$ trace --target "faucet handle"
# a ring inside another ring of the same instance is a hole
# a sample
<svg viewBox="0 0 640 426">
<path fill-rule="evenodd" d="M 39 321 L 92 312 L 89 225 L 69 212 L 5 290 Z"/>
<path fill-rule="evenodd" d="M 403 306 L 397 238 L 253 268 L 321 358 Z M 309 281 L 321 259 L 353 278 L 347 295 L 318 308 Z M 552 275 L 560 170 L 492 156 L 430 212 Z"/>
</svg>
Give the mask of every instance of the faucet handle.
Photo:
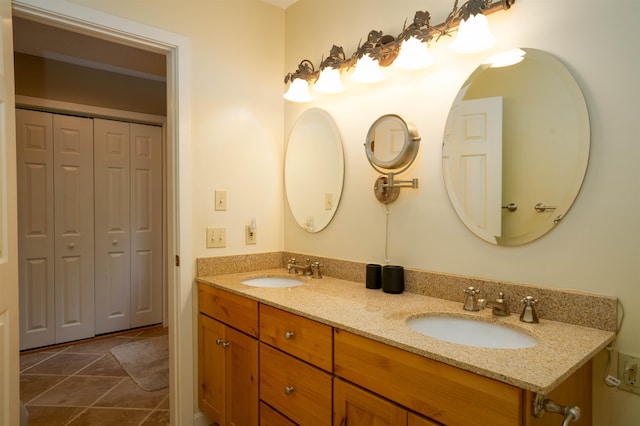
<svg viewBox="0 0 640 426">
<path fill-rule="evenodd" d="M 319 262 L 317 261 L 313 263 L 310 266 L 312 273 L 312 278 L 317 279 L 322 278 L 321 271 L 320 273 L 320 269 L 323 265 Z"/>
<path fill-rule="evenodd" d="M 476 294 L 481 291 L 478 289 L 476 289 L 472 286 L 471 286 L 466 289 L 463 290 L 464 293 L 467 294 L 472 297 L 476 295 Z"/>
<path fill-rule="evenodd" d="M 520 316 L 520 321 L 530 323 L 537 323 L 539 322 L 537 314 L 533 305 L 538 302 L 534 297 L 530 296 L 525 296 L 521 301 L 525 305 L 522 312 Z"/>
</svg>

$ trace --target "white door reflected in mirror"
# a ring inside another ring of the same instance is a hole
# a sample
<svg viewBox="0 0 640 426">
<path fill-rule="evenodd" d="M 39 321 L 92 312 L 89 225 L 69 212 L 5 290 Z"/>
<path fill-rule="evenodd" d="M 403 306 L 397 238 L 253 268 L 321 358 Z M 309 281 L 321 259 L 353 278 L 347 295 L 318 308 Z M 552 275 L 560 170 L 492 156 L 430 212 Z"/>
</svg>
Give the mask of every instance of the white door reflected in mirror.
<svg viewBox="0 0 640 426">
<path fill-rule="evenodd" d="M 487 62 L 479 66 L 466 81 L 453 102 L 445 128 L 443 139 L 443 177 L 450 200 L 461 221 L 476 235 L 492 244 L 510 246 L 525 244 L 542 236 L 560 222 L 573 203 L 580 189 L 587 168 L 590 140 L 589 118 L 583 94 L 569 71 L 559 60 L 544 52 L 533 49 L 517 49 L 518 61 L 505 61 L 502 55 L 498 64 Z M 468 106 L 478 102 L 487 102 L 493 98 L 501 99 L 502 111 L 497 118 L 492 107 L 483 107 L 469 110 Z M 481 115 L 492 120 L 477 120 Z M 501 182 L 496 178 L 495 174 L 501 174 Z M 500 153 L 496 147 L 501 144 Z"/>
</svg>

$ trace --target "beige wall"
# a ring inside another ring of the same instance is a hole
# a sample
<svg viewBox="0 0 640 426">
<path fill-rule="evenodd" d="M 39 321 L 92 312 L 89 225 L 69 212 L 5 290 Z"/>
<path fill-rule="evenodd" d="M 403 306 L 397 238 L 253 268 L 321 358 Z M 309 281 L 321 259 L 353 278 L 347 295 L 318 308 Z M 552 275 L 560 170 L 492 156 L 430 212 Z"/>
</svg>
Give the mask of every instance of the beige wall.
<svg viewBox="0 0 640 426">
<path fill-rule="evenodd" d="M 199 257 L 282 250 L 282 172 L 283 106 L 281 94 L 283 75 L 284 14 L 282 10 L 256 0 L 229 1 L 159 0 L 152 2 L 124 0 L 73 0 L 72 2 L 189 37 L 191 45 L 191 156 L 193 257 Z M 227 227 L 228 248 L 206 249 L 205 230 L 207 226 Z M 244 227 L 255 216 L 258 228 L 258 245 L 245 246 Z M 228 191 L 228 210 L 224 212 L 213 211 L 215 189 Z"/>
<path fill-rule="evenodd" d="M 489 16 L 498 43 L 490 52 L 462 57 L 449 53 L 447 40 L 439 43 L 432 49 L 437 63 L 427 70 L 412 73 L 387 70 L 387 81 L 364 90 L 343 78 L 348 90 L 340 95 L 318 97 L 309 105 L 285 105 L 285 138 L 301 112 L 311 106 L 324 108 L 332 114 L 342 134 L 346 158 L 346 176 L 343 198 L 333 222 L 319 235 L 308 234 L 298 228 L 285 208 L 285 246 L 287 250 L 368 262 L 384 261 L 385 208 L 375 200 L 372 189 L 376 173 L 368 164 L 362 145 L 370 124 L 379 116 L 390 112 L 404 115 L 416 124 L 422 137 L 420 159 L 406 177 L 419 177 L 419 190 L 403 189 L 398 200 L 390 206 L 390 231 L 389 260 L 408 267 L 619 296 L 627 314 L 616 346 L 622 351 L 640 356 L 640 220 L 639 177 L 636 164 L 640 149 L 632 130 L 640 87 L 637 78 L 640 62 L 635 43 L 639 36 L 635 21 L 640 14 L 640 2 L 617 0 L 605 8 L 592 1 L 517 0 L 512 9 Z M 544 50 L 560 59 L 574 75 L 583 90 L 590 114 L 592 144 L 587 176 L 576 203 L 556 229 L 533 243 L 513 248 L 492 246 L 470 233 L 456 216 L 444 189 L 440 157 L 443 130 L 449 108 L 460 86 L 477 65 L 494 52 L 520 46 Z M 434 25 L 445 19 L 447 10 L 436 11 L 448 2 L 395 0 L 383 1 L 343 1 L 301 0 L 286 11 L 286 72 L 293 71 L 300 59 L 308 58 L 317 65 L 333 44 L 342 45 L 350 55 L 371 29 L 397 34 L 417 10 L 430 9 Z M 596 425 L 633 425 L 640 416 L 640 396 L 604 387 L 601 378 L 607 357 L 598 356 L 595 369 Z"/>
<path fill-rule="evenodd" d="M 390 260 L 409 267 L 613 295 L 621 299 L 627 313 L 617 345 L 624 352 L 640 355 L 640 270 L 638 238 L 640 234 L 640 199 L 636 161 L 640 156 L 640 146 L 630 132 L 635 116 L 640 62 L 634 42 L 639 37 L 636 22 L 640 7 L 636 0 L 613 0 L 608 8 L 595 1 L 517 0 L 512 10 L 489 17 L 498 42 L 493 51 L 519 46 L 542 49 L 558 57 L 568 66 L 583 89 L 591 116 L 592 147 L 588 172 L 580 195 L 563 222 L 553 232 L 528 245 L 512 248 L 494 247 L 472 235 L 456 217 L 444 190 L 440 160 L 441 138 L 448 109 L 460 85 L 479 62 L 491 53 L 461 57 L 450 54 L 445 40 L 432 49 L 439 62 L 426 71 L 414 73 L 393 72 L 387 81 L 373 88 L 359 88 L 347 83 L 347 93 L 320 98 L 308 105 L 282 105 L 283 76 L 306 58 L 318 63 L 322 54 L 327 54 L 332 44 L 342 45 L 349 54 L 372 28 L 396 34 L 416 10 L 430 9 L 435 24 L 447 15 L 450 2 L 431 0 L 301 0 L 285 12 L 253 0 L 201 1 L 157 0 L 149 10 L 150 2 L 125 0 L 74 0 L 73 2 L 187 36 L 191 39 L 193 248 L 194 257 L 286 250 L 359 261 L 383 261 L 384 207 L 376 201 L 371 191 L 376 174 L 366 162 L 363 145 L 368 126 L 381 114 L 400 113 L 414 121 L 423 137 L 419 162 L 405 176 L 420 178 L 419 190 L 403 189 L 398 201 L 390 206 Z M 335 219 L 324 232 L 311 235 L 298 228 L 282 200 L 282 166 L 283 144 L 299 114 L 311 106 L 324 108 L 334 116 L 344 140 L 346 175 L 343 197 Z M 631 425 L 640 415 L 639 396 L 603 387 L 599 379 L 606 360 L 601 355 L 596 361 L 596 425 Z M 204 227 L 214 225 L 228 227 L 229 245 L 228 249 L 204 249 Z M 251 216 L 257 217 L 258 246 L 245 246 L 241 231 Z M 213 212 L 213 190 L 226 189 L 229 195 L 229 212 Z"/>
</svg>

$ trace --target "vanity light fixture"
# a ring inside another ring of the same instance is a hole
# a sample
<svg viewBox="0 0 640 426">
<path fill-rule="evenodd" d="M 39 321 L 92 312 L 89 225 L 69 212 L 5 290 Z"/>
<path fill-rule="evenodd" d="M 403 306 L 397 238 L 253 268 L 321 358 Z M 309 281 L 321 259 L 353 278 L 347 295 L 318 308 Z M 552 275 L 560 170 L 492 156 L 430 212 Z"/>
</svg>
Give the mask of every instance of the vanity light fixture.
<svg viewBox="0 0 640 426">
<path fill-rule="evenodd" d="M 345 90 L 341 80 L 340 64 L 346 59 L 343 48 L 335 45 L 332 48 L 329 56 L 320 63 L 320 73 L 318 78 L 314 85 L 314 89 L 323 93 L 339 93 Z"/>
<path fill-rule="evenodd" d="M 475 53 L 489 48 L 496 42 L 489 30 L 486 15 L 511 7 L 515 0 L 468 0 L 458 8 L 458 0 L 455 0 L 452 10 L 443 23 L 434 26 L 430 24 L 430 13 L 426 11 L 417 11 L 411 24 L 407 26 L 406 21 L 401 33 L 396 37 L 384 34 L 380 31 L 370 31 L 365 42 L 358 45 L 357 51 L 347 58 L 342 47 L 333 45 L 330 54 L 316 70 L 312 62 L 306 59 L 299 63 L 297 71 L 285 75 L 284 84 L 290 83 L 289 90 L 284 94 L 285 99 L 294 102 L 308 102 L 313 99 L 308 89 L 309 83 L 313 82 L 315 90 L 326 93 L 337 93 L 344 90 L 341 80 L 341 71 L 356 67 L 350 78 L 358 82 L 369 83 L 382 81 L 385 77 L 380 67 L 386 67 L 396 62 L 398 67 L 409 69 L 423 68 L 434 62 L 428 51 L 428 44 L 439 40 L 445 36 L 450 36 L 457 31 L 457 37 L 452 43 L 452 49 L 460 53 Z"/>
</svg>

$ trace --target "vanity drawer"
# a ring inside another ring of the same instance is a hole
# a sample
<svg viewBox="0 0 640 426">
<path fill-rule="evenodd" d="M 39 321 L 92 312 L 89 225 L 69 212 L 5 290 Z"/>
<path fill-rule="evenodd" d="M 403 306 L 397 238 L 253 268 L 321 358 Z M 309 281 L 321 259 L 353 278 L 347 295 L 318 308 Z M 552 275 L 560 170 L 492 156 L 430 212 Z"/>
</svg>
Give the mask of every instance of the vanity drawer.
<svg viewBox="0 0 640 426">
<path fill-rule="evenodd" d="M 198 297 L 199 311 L 204 314 L 220 321 L 247 334 L 257 338 L 258 336 L 258 302 L 199 282 L 198 287 Z"/>
<path fill-rule="evenodd" d="M 296 423 L 302 425 L 331 425 L 332 419 L 332 376 L 327 373 L 260 342 L 260 399 L 265 402 Z"/>
<path fill-rule="evenodd" d="M 279 413 L 271 407 L 265 403 L 261 401 L 260 404 L 260 426 L 295 426 L 297 425 Z"/>
<path fill-rule="evenodd" d="M 523 391 L 516 387 L 488 378 L 344 331 L 335 329 L 334 338 L 334 368 L 335 374 L 423 415 L 447 425 L 474 425 L 511 426 L 521 424 L 523 417 Z"/>
<path fill-rule="evenodd" d="M 260 340 L 327 371 L 332 371 L 333 363 L 332 357 L 333 349 L 333 332 L 332 327 L 261 303 L 260 308 Z"/>
</svg>

